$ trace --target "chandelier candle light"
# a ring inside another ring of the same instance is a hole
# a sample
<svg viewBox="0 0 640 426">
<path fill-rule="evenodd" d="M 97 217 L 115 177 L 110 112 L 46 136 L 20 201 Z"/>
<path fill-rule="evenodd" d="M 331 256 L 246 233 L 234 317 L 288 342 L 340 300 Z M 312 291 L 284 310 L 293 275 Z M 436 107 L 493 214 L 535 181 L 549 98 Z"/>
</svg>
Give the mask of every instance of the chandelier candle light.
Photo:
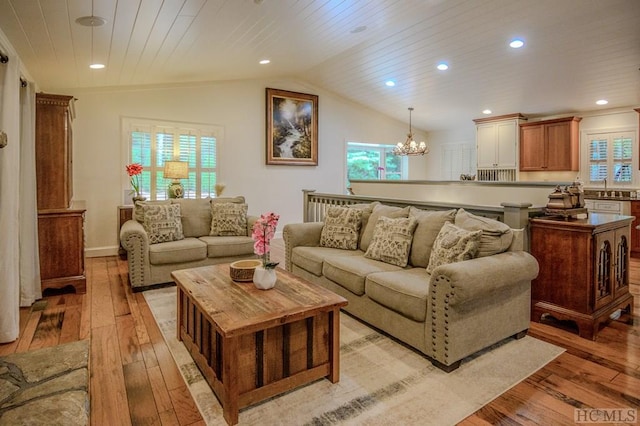
<svg viewBox="0 0 640 426">
<path fill-rule="evenodd" d="M 399 142 L 394 149 L 393 153 L 396 155 L 404 155 L 408 156 L 417 155 L 423 155 L 429 152 L 429 150 L 425 142 L 423 141 L 418 144 L 414 139 L 412 130 L 411 121 L 411 114 L 414 108 L 409 106 L 409 132 L 407 136 L 407 140 L 403 143 L 404 142 Z"/>
<path fill-rule="evenodd" d="M 252 230 L 252 239 L 255 241 L 254 246 L 254 253 L 262 258 L 262 265 L 255 269 L 253 279 L 254 285 L 258 288 L 264 290 L 274 287 L 277 280 L 275 268 L 278 264 L 277 262 L 270 262 L 270 240 L 274 237 L 279 217 L 277 214 L 270 212 L 271 213 L 262 214 L 258 220 L 254 223 Z"/>
</svg>

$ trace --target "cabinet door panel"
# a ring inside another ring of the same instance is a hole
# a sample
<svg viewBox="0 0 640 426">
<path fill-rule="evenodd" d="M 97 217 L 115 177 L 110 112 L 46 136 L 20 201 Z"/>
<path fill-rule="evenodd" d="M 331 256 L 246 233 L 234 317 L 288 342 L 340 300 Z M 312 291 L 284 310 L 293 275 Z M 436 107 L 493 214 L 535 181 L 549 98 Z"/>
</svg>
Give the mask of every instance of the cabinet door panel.
<svg viewBox="0 0 640 426">
<path fill-rule="evenodd" d="M 42 280 L 79 276 L 84 276 L 84 249 L 83 214 L 76 212 L 48 214 L 40 214 L 38 218 L 38 229 L 41 275 Z"/>
<path fill-rule="evenodd" d="M 630 241 L 630 228 L 623 228 L 615 230 L 615 238 L 616 244 L 615 251 L 614 280 L 613 297 L 616 298 L 625 293 L 628 293 L 629 287 L 629 273 Z"/>
<path fill-rule="evenodd" d="M 569 122 L 550 124 L 546 125 L 546 136 L 548 141 L 547 148 L 548 159 L 547 160 L 547 170 L 559 171 L 562 170 L 575 170 L 573 163 L 573 154 L 570 124 Z"/>
<path fill-rule="evenodd" d="M 503 168 L 516 168 L 517 150 L 517 138 L 518 126 L 515 121 L 496 123 L 497 143 L 497 159 L 498 167 Z"/>
<path fill-rule="evenodd" d="M 544 125 L 539 125 L 537 126 L 527 126 L 521 128 L 520 147 L 520 171 L 537 171 L 546 169 L 545 154 L 545 144 Z"/>
<path fill-rule="evenodd" d="M 640 257 L 640 229 L 636 229 L 640 224 L 640 201 L 631 201 L 631 216 L 635 217 L 631 225 L 631 234 L 630 245 L 631 257 Z"/>
<path fill-rule="evenodd" d="M 39 210 L 69 208 L 72 197 L 72 143 L 70 106 L 73 98 L 69 96 L 44 94 L 38 93 L 36 97 L 36 133 L 35 137 L 37 192 L 37 206 Z"/>
<path fill-rule="evenodd" d="M 601 307 L 606 305 L 612 301 L 613 297 L 614 275 L 614 266 L 615 262 L 614 257 L 616 249 L 615 238 L 615 231 L 610 231 L 596 234 L 594 243 L 595 245 L 594 253 L 595 257 L 595 266 L 593 279 L 594 301 L 593 311 Z"/>
<path fill-rule="evenodd" d="M 496 167 L 497 163 L 496 158 L 496 128 L 495 124 L 491 123 L 489 124 L 477 125 L 477 133 L 476 137 L 477 143 L 477 168 L 491 168 Z"/>
</svg>

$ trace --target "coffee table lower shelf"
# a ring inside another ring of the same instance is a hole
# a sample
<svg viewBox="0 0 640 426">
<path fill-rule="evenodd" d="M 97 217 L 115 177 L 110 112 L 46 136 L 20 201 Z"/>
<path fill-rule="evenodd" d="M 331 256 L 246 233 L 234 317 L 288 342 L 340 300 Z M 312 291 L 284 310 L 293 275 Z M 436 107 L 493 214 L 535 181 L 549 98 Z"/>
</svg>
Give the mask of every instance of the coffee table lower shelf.
<svg viewBox="0 0 640 426">
<path fill-rule="evenodd" d="M 178 287 L 178 334 L 221 403 L 225 419 L 230 424 L 237 424 L 239 409 L 324 377 L 335 383 L 339 381 L 339 306 L 325 311 L 311 312 L 305 318 L 283 319 L 281 324 L 268 328 L 225 338 L 217 331 L 215 326 L 191 299 L 191 295 Z"/>
</svg>

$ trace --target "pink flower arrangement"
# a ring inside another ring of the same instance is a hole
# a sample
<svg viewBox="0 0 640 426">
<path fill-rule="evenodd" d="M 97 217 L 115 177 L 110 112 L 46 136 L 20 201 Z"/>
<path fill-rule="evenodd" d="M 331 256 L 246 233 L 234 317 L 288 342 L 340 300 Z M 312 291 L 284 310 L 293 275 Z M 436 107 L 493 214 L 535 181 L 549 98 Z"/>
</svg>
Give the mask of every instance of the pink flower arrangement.
<svg viewBox="0 0 640 426">
<path fill-rule="evenodd" d="M 274 213 L 270 212 L 260 216 L 253 226 L 252 231 L 252 239 L 255 241 L 254 246 L 254 253 L 262 257 L 262 261 L 264 269 L 274 269 L 279 263 L 269 262 L 270 242 L 274 236 L 278 221 L 280 216 Z"/>
<path fill-rule="evenodd" d="M 143 170 L 143 166 L 137 162 L 132 164 L 126 165 L 126 171 L 130 178 L 130 182 L 134 192 L 136 196 L 140 196 L 140 175 Z"/>
</svg>

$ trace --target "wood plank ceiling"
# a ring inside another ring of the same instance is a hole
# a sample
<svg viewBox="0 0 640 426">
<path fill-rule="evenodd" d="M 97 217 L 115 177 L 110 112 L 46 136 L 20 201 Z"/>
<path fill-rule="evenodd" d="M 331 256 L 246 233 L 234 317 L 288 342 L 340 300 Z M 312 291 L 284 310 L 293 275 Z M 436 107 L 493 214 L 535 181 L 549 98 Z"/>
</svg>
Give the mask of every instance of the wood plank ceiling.
<svg viewBox="0 0 640 426">
<path fill-rule="evenodd" d="M 16 49 L 30 75 L 44 91 L 60 91 L 81 88 L 148 85 L 255 78 L 292 78 L 330 91 L 404 121 L 408 120 L 407 107 L 414 106 L 413 125 L 424 130 L 444 129 L 483 115 L 481 111 L 489 107 L 497 115 L 519 112 L 531 115 L 547 115 L 598 109 L 594 101 L 604 98 L 610 102 L 605 108 L 640 107 L 640 1 L 633 0 L 0 0 L 0 29 Z M 92 28 L 77 25 L 76 18 L 90 15 L 106 18 L 106 25 Z M 522 49 L 509 49 L 508 42 L 518 36 L 526 42 Z M 106 64 L 103 70 L 89 70 L 91 61 Z M 449 63 L 449 71 L 438 71 L 435 66 L 442 61 Z M 384 86 L 389 78 L 397 82 L 395 87 Z M 260 59 L 271 59 L 269 65 L 258 65 Z"/>
</svg>

